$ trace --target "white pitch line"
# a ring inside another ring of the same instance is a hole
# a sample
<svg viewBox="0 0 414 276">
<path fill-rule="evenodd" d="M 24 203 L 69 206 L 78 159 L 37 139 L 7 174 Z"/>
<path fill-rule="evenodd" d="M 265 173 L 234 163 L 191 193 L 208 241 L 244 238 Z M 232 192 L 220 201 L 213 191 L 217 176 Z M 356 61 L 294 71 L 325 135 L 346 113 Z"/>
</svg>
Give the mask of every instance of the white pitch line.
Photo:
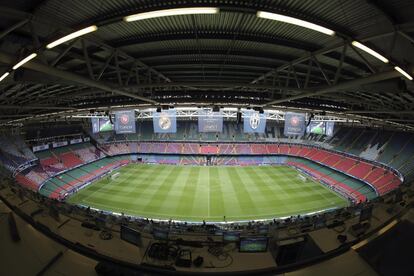
<svg viewBox="0 0 414 276">
<path fill-rule="evenodd" d="M 211 185 L 210 176 L 210 168 L 208 168 L 208 180 L 207 184 L 208 183 L 207 187 L 208 187 L 207 195 L 208 203 L 208 217 L 210 217 L 210 183 Z"/>
</svg>

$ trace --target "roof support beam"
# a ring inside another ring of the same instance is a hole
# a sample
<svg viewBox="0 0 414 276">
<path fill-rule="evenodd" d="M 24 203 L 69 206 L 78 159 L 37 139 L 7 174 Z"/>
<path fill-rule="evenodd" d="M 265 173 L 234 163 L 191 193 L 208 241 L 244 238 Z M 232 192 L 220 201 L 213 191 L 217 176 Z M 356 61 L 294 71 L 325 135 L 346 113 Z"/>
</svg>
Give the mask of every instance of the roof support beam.
<svg viewBox="0 0 414 276">
<path fill-rule="evenodd" d="M 8 18 L 26 19 L 29 18 L 32 23 L 36 23 L 41 24 L 47 26 L 54 26 L 59 29 L 63 31 L 69 32 L 73 32 L 74 30 L 63 25 L 59 22 L 49 21 L 35 16 L 31 13 L 26 12 L 4 7 L 0 7 L 0 13 L 3 17 Z M 117 50 L 119 55 L 134 62 L 139 66 L 143 68 L 147 68 L 152 71 L 156 75 L 157 75 L 162 79 L 167 82 L 172 82 L 169 78 L 165 76 L 161 73 L 145 64 L 141 61 L 118 49 Z M 114 48 L 102 41 L 96 38 L 91 37 L 87 38 L 84 37 L 80 39 L 87 41 L 91 44 L 95 45 L 104 50 L 111 52 L 115 49 Z"/>
<path fill-rule="evenodd" d="M 313 92 L 313 90 L 300 88 L 296 87 L 287 87 L 283 85 L 261 84 L 251 84 L 231 82 L 208 82 L 204 83 L 192 82 L 176 82 L 172 83 L 160 83 L 144 84 L 124 86 L 124 89 L 143 89 L 158 88 L 181 87 L 185 87 L 210 88 L 214 89 L 215 88 L 219 89 L 228 88 L 235 88 L 233 89 L 242 88 L 246 88 L 252 90 L 256 89 L 261 90 L 261 89 L 266 90 L 284 90 L 301 93 L 308 93 Z"/>
<path fill-rule="evenodd" d="M 71 110 L 74 108 L 68 107 L 49 106 L 43 105 L 0 105 L 0 108 L 3 109 L 12 109 L 31 110 L 36 109 L 45 110 Z"/>
<path fill-rule="evenodd" d="M 352 110 L 348 111 L 342 113 L 351 114 L 414 114 L 414 110 Z"/>
<path fill-rule="evenodd" d="M 112 86 L 101 81 L 100 82 L 93 80 L 68 72 L 57 69 L 34 61 L 31 61 L 23 65 L 23 67 L 36 71 L 77 83 L 85 86 L 97 88 L 105 91 L 132 98 L 151 103 L 156 104 L 157 102 L 150 99 L 127 92 Z M 3 53 L 0 53 L 0 62 L 8 64 L 13 64 L 15 61 L 15 57 L 11 55 Z"/>
<path fill-rule="evenodd" d="M 299 99 L 312 97 L 322 95 L 327 93 L 339 91 L 348 89 L 375 82 L 389 79 L 399 77 L 399 73 L 393 69 L 392 71 L 384 72 L 375 74 L 368 77 L 362 78 L 341 83 L 323 88 L 313 92 L 305 93 L 298 95 L 289 97 L 268 102 L 265 106 L 271 105 L 278 104 Z"/>
<path fill-rule="evenodd" d="M 10 27 L 6 29 L 1 32 L 0 33 L 0 40 L 6 36 L 10 33 L 19 28 L 23 26 L 29 22 L 29 19 L 25 19 L 21 21 Z"/>
<path fill-rule="evenodd" d="M 57 63 L 70 51 L 78 40 L 76 39 L 74 39 L 65 49 L 65 50 L 60 53 L 51 63 L 50 65 L 53 67 L 56 66 Z"/>
</svg>

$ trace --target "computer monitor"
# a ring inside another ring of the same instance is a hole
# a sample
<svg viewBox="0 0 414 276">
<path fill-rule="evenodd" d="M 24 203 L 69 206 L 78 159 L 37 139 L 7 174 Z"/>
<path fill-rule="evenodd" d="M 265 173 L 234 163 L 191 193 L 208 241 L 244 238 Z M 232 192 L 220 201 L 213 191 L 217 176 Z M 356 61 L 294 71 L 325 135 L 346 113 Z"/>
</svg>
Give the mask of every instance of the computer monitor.
<svg viewBox="0 0 414 276">
<path fill-rule="evenodd" d="M 153 229 L 153 233 L 152 233 L 154 238 L 158 240 L 160 240 L 167 241 L 168 239 L 169 234 L 168 230 L 162 229 Z"/>
<path fill-rule="evenodd" d="M 240 239 L 240 234 L 239 232 L 235 232 L 225 231 L 227 232 L 223 232 L 223 242 L 225 243 L 238 242 Z"/>
<path fill-rule="evenodd" d="M 214 232 L 214 235 L 218 236 L 222 236 L 224 231 L 220 229 L 216 229 Z"/>
<path fill-rule="evenodd" d="M 141 233 L 135 230 L 123 225 L 121 225 L 120 234 L 121 239 L 137 246 L 142 246 Z"/>
<path fill-rule="evenodd" d="M 243 237 L 241 238 L 240 239 L 239 252 L 246 253 L 265 252 L 267 251 L 268 243 L 268 238 L 266 237 Z"/>
<path fill-rule="evenodd" d="M 269 232 L 269 225 L 263 225 L 259 226 L 258 230 L 258 234 L 261 235 L 267 235 Z"/>
</svg>

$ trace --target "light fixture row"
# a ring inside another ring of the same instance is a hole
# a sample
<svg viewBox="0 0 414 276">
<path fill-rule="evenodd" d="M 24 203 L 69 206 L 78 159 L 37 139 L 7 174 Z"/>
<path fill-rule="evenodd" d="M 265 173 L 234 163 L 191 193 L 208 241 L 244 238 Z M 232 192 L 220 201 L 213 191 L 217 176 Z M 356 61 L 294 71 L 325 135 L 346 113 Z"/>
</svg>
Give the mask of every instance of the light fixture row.
<svg viewBox="0 0 414 276">
<path fill-rule="evenodd" d="M 124 22 L 131 22 L 148 19 L 161 17 L 185 15 L 204 14 L 215 14 L 219 13 L 219 8 L 213 7 L 193 7 L 189 8 L 168 9 L 148 12 L 139 13 L 123 17 Z M 304 20 L 280 14 L 261 11 L 257 11 L 256 16 L 260 18 L 277 21 L 302 27 L 316 31 L 331 36 L 335 36 L 335 31 L 327 28 Z M 51 49 L 66 42 L 98 30 L 98 26 L 92 25 L 64 36 L 46 45 L 46 49 Z M 385 63 L 389 63 L 389 59 L 358 41 L 352 41 L 352 45 Z M 32 53 L 11 67 L 15 70 L 36 57 L 38 53 Z M 408 79 L 413 80 L 412 76 L 397 65 L 393 68 Z M 10 70 L 0 77 L 0 82 L 6 78 L 10 74 Z"/>
</svg>

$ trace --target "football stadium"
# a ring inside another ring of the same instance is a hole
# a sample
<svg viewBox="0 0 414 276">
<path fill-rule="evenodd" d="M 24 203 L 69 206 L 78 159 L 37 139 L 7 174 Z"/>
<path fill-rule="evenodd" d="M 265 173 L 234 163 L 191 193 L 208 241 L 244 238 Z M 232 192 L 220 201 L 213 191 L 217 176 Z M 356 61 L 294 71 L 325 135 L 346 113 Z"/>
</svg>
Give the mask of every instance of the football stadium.
<svg viewBox="0 0 414 276">
<path fill-rule="evenodd" d="M 190 1 L 104 0 L 74 1 L 52 0 L 0 1 L 0 275 L 339 275 L 414 275 L 414 84 L 414 2 L 409 0 L 261 1 L 198 0 Z"/>
</svg>

